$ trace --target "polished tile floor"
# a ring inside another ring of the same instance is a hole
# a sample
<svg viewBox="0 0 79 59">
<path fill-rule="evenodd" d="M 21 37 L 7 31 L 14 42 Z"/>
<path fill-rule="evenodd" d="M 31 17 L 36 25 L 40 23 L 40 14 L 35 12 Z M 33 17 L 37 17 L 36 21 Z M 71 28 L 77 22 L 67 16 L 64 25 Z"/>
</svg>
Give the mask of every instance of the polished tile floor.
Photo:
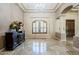
<svg viewBox="0 0 79 59">
<path fill-rule="evenodd" d="M 10 51 L 6 51 L 4 50 L 0 52 L 1 55 L 78 55 L 79 53 L 79 51 L 75 50 L 73 47 L 73 43 L 69 41 L 65 42 L 60 41 L 52 39 L 25 39 L 27 40 L 15 49 L 16 50 Z"/>
</svg>

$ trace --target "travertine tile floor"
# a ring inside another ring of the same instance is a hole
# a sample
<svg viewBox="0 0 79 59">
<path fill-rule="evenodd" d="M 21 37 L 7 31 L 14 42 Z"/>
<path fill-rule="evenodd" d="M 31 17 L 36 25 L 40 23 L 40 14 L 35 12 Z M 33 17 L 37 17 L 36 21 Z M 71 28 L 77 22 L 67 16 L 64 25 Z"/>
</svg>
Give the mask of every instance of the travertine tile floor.
<svg viewBox="0 0 79 59">
<path fill-rule="evenodd" d="M 75 55 L 79 54 L 79 51 L 78 51 L 73 48 L 73 44 L 68 41 L 66 42 L 64 42 L 52 39 L 25 39 L 27 40 L 15 49 L 16 50 L 10 51 L 5 51 L 5 50 L 0 52 L 0 55 Z"/>
</svg>

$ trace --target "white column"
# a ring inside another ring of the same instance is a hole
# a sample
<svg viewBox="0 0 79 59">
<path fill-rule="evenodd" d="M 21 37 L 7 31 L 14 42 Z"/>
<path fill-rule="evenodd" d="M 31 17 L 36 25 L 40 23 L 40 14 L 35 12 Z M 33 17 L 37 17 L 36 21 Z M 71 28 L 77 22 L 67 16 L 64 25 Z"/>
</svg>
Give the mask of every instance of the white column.
<svg viewBox="0 0 79 59">
<path fill-rule="evenodd" d="M 65 16 L 63 15 L 61 15 L 60 20 L 60 27 L 61 37 L 61 41 L 66 41 L 66 25 L 65 22 L 66 24 L 65 20 Z"/>
<path fill-rule="evenodd" d="M 79 37 L 79 5 L 78 7 L 78 11 L 77 15 L 76 26 L 76 35 L 75 36 Z"/>
</svg>

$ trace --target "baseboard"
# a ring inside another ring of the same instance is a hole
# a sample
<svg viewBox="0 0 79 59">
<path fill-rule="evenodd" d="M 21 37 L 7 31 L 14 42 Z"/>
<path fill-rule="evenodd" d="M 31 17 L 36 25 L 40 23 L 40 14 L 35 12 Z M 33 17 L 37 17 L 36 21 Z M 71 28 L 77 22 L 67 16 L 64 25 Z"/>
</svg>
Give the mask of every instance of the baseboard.
<svg viewBox="0 0 79 59">
<path fill-rule="evenodd" d="M 1 50 L 0 48 L 0 52 L 4 50 L 6 48 L 2 48 Z"/>
<path fill-rule="evenodd" d="M 25 39 L 52 39 L 50 38 L 35 38 L 25 37 Z"/>
<path fill-rule="evenodd" d="M 56 32 L 55 34 L 55 38 L 59 40 L 60 38 L 61 40 L 61 33 Z"/>
<path fill-rule="evenodd" d="M 79 49 L 75 47 L 72 47 L 76 50 L 79 51 Z"/>
</svg>

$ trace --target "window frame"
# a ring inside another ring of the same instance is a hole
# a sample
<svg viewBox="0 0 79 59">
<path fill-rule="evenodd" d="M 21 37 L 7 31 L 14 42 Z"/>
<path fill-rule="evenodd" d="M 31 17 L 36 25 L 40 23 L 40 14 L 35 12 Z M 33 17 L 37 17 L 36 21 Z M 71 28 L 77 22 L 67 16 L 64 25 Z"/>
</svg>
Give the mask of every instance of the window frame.
<svg viewBox="0 0 79 59">
<path fill-rule="evenodd" d="M 36 20 L 32 22 L 32 34 L 47 34 L 47 22 L 43 20 L 37 20 Z M 33 23 L 37 22 L 38 21 L 39 23 L 39 30 L 38 32 L 33 32 Z M 40 22 L 46 23 L 46 32 L 43 31 L 42 33 L 40 30 L 41 30 L 40 27 Z"/>
</svg>

